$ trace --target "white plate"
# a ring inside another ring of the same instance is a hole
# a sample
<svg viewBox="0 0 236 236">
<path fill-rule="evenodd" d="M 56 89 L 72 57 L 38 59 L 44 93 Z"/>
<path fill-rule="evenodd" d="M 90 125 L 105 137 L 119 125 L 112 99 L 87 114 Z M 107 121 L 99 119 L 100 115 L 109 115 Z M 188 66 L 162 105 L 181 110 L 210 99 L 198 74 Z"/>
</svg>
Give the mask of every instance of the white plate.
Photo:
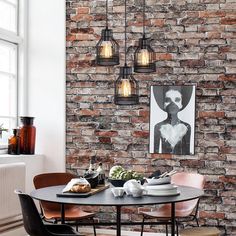
<svg viewBox="0 0 236 236">
<path fill-rule="evenodd" d="M 174 190 L 176 191 L 178 187 L 177 185 L 171 184 L 165 184 L 161 185 L 148 185 L 144 187 L 148 190 L 163 191 Z"/>
<path fill-rule="evenodd" d="M 178 191 L 174 193 L 169 193 L 165 192 L 167 193 L 161 192 L 157 193 L 159 192 L 157 192 L 149 194 L 150 193 L 148 193 L 144 195 L 151 196 L 176 196 L 180 194 L 180 191 Z"/>
</svg>

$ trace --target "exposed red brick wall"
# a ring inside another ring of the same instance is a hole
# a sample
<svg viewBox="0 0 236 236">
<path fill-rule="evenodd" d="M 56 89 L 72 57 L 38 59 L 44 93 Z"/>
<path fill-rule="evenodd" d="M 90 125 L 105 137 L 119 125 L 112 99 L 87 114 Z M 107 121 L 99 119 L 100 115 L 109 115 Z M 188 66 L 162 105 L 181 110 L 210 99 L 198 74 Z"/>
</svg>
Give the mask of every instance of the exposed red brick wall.
<svg viewBox="0 0 236 236">
<path fill-rule="evenodd" d="M 67 157 L 66 161 L 67 170 L 82 173 L 88 166 L 90 156 L 96 156 L 98 162 L 102 161 L 107 172 L 112 165 L 118 163 L 147 175 L 156 170 L 167 171 L 173 168 L 179 170 L 198 172 L 205 175 L 207 179 L 205 194 L 200 209 L 201 224 L 216 225 L 221 229 L 224 235 L 236 235 L 236 193 L 235 189 L 236 183 L 236 87 L 236 25 L 236 1 L 228 0 L 147 0 L 147 30 L 153 37 L 152 45 L 156 52 L 157 68 L 156 73 L 148 74 L 134 74 L 140 86 L 140 104 L 135 106 L 117 106 L 113 104 L 114 94 L 114 83 L 119 71 L 119 67 L 96 67 L 95 62 L 95 46 L 105 25 L 105 1 L 85 1 L 67 0 L 67 137 Z M 149 103 L 150 85 L 167 84 L 197 83 L 195 152 L 195 156 L 181 156 L 149 154 L 148 149 L 149 119 Z M 124 53 L 124 0 L 109 1 L 110 19 L 109 23 L 114 32 L 114 37 L 119 41 L 120 47 L 121 65 L 123 65 Z M 141 35 L 142 27 L 141 0 L 128 0 L 128 46 L 135 46 Z M 124 220 L 140 220 L 135 209 L 124 208 Z M 128 56 L 130 66 L 133 51 L 131 47 Z M 99 208 L 96 210 L 112 212 L 112 208 Z M 104 219 L 109 216 L 100 214 Z"/>
</svg>

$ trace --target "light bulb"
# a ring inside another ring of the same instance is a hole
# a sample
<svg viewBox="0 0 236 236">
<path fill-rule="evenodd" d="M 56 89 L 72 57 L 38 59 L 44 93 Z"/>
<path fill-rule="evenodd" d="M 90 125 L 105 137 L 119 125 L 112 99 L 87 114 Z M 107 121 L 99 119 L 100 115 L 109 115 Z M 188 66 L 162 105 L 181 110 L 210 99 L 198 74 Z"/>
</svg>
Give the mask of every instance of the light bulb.
<svg viewBox="0 0 236 236">
<path fill-rule="evenodd" d="M 106 58 L 111 58 L 113 53 L 112 52 L 112 43 L 109 41 L 103 41 L 101 45 L 101 54 L 100 52 L 101 57 Z"/>
<path fill-rule="evenodd" d="M 148 65 L 150 61 L 149 60 L 149 51 L 146 49 L 141 49 L 139 53 L 138 54 L 138 62 L 137 60 L 138 64 L 145 66 Z"/>
<path fill-rule="evenodd" d="M 124 97 L 128 97 L 131 96 L 131 85 L 129 80 L 128 79 L 124 79 L 124 81 L 123 79 L 120 87 L 119 94 Z"/>
</svg>

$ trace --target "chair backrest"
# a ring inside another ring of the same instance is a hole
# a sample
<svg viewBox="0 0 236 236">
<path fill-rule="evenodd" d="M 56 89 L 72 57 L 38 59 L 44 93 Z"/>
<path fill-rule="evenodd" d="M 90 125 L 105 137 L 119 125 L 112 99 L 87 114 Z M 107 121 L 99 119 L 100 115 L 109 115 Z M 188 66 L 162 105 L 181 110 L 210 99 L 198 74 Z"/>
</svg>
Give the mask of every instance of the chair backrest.
<svg viewBox="0 0 236 236">
<path fill-rule="evenodd" d="M 200 174 L 196 173 L 179 172 L 181 173 L 179 173 L 174 174 L 171 178 L 171 182 L 177 184 L 177 185 L 181 185 L 186 186 L 193 187 L 201 189 L 203 189 L 205 181 L 204 176 Z"/>
<path fill-rule="evenodd" d="M 15 193 L 18 194 L 18 195 L 20 202 L 23 218 L 24 227 L 27 233 L 31 236 L 51 236 L 51 235 L 46 229 L 41 219 L 37 209 L 32 198 L 28 195 L 18 190 L 15 190 Z"/>
<path fill-rule="evenodd" d="M 60 185 L 66 185 L 72 178 L 76 178 L 76 175 L 74 175 L 70 173 L 65 173 L 61 172 L 59 173 L 47 173 L 36 175 L 33 180 L 34 185 L 36 189 L 53 186 Z M 44 201 L 40 201 L 42 209 L 43 210 L 48 209 L 46 210 L 60 211 L 61 208 L 59 204 L 55 203 L 46 202 Z M 66 207 L 67 209 L 71 207 L 71 205 L 66 205 Z"/>
<path fill-rule="evenodd" d="M 193 173 L 182 172 L 174 174 L 171 178 L 171 183 L 184 186 L 193 187 L 200 189 L 202 189 L 204 188 L 205 180 L 204 176 L 200 174 L 194 173 Z M 191 214 L 198 202 L 198 198 L 193 200 L 181 202 L 176 204 L 176 211 L 178 212 L 184 216 Z"/>
</svg>

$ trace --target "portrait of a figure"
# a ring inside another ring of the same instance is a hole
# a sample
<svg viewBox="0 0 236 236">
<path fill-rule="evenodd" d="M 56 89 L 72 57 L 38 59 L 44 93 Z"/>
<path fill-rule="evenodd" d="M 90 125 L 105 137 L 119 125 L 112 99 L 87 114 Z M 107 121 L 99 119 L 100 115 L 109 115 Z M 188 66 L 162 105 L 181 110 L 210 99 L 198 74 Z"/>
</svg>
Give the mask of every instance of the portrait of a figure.
<svg viewBox="0 0 236 236">
<path fill-rule="evenodd" d="M 179 155 L 187 155 L 194 154 L 194 142 L 195 120 L 195 85 L 171 86 L 163 85 L 165 86 L 151 86 L 150 107 L 150 129 L 149 148 L 150 153 L 167 153 Z"/>
</svg>

